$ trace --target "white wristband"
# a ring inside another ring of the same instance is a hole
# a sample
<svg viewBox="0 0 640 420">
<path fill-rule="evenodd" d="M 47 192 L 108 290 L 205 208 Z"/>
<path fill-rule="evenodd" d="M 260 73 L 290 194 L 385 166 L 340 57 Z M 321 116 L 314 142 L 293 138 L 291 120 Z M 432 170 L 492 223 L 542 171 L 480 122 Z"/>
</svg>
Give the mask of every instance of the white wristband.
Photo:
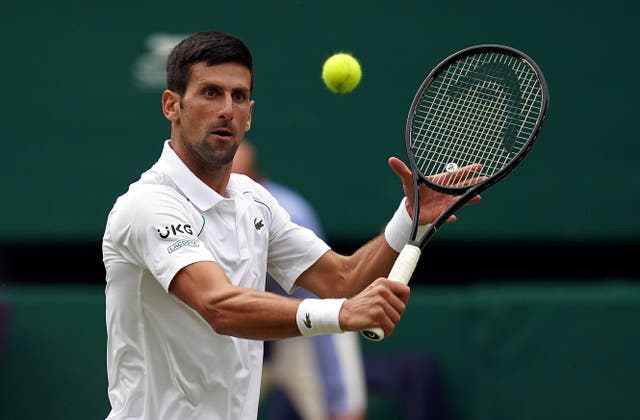
<svg viewBox="0 0 640 420">
<path fill-rule="evenodd" d="M 405 196 L 401 201 L 398 208 L 385 228 L 384 233 L 385 238 L 388 243 L 396 252 L 400 252 L 409 239 L 411 232 L 412 224 L 412 220 L 407 211 L 405 206 L 406 198 Z"/>
<path fill-rule="evenodd" d="M 339 323 L 339 313 L 343 303 L 347 299 L 303 299 L 298 308 L 296 318 L 297 325 L 303 336 L 311 336 L 325 334 L 342 333 Z"/>
</svg>

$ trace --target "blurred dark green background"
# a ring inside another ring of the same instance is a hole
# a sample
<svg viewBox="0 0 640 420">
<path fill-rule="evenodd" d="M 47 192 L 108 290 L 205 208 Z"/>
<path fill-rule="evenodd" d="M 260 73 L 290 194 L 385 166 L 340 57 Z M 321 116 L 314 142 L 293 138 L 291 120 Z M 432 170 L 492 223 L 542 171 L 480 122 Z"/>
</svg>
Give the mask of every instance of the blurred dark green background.
<svg viewBox="0 0 640 420">
<path fill-rule="evenodd" d="M 404 158 L 404 122 L 413 94 L 428 71 L 447 55 L 476 43 L 502 43 L 521 49 L 537 61 L 547 76 L 551 94 L 550 110 L 541 138 L 525 163 L 500 185 L 485 194 L 485 203 L 472 211 L 461 212 L 461 222 L 442 231 L 440 240 L 486 240 L 635 241 L 640 233 L 640 219 L 636 215 L 637 196 L 640 191 L 636 154 L 640 149 L 634 127 L 640 88 L 634 83 L 638 62 L 637 7 L 624 2 L 503 2 L 307 2 L 303 1 L 235 2 L 194 1 L 179 7 L 167 2 L 103 2 L 95 5 L 77 1 L 43 4 L 13 3 L 0 28 L 4 40 L 3 57 L 5 147 L 0 162 L 5 180 L 5 203 L 0 211 L 0 241 L 92 240 L 101 236 L 106 214 L 115 198 L 157 159 L 170 127 L 160 110 L 165 50 L 185 34 L 204 29 L 226 30 L 244 39 L 254 51 L 256 72 L 255 117 L 250 137 L 259 145 L 268 174 L 301 190 L 318 209 L 330 238 L 367 238 L 378 231 L 388 219 L 401 194 L 399 182 L 385 162 L 392 155 Z M 360 86 L 350 95 L 333 95 L 322 84 L 320 73 L 323 59 L 340 50 L 351 52 L 361 61 L 364 75 Z"/>
<path fill-rule="evenodd" d="M 7 315 L 0 331 L 0 419 L 102 419 L 107 411 L 103 282 L 100 242 L 107 213 L 118 195 L 158 158 L 170 126 L 160 111 L 166 53 L 181 37 L 199 30 L 223 30 L 243 38 L 255 53 L 254 122 L 249 136 L 259 148 L 264 168 L 270 177 L 302 192 L 318 210 L 331 245 L 347 253 L 380 231 L 397 206 L 402 187 L 386 162 L 389 156 L 404 158 L 404 128 L 407 109 L 420 82 L 439 61 L 457 50 L 479 43 L 506 44 L 526 52 L 541 66 L 549 83 L 551 104 L 541 137 L 527 159 L 509 177 L 483 194 L 482 204 L 459 211 L 459 222 L 442 229 L 431 243 L 412 280 L 412 300 L 395 336 L 378 346 L 365 342 L 366 355 L 415 352 L 433 355 L 443 369 L 446 395 L 454 420 L 564 420 L 637 419 L 640 335 L 636 332 L 640 305 L 638 253 L 640 243 L 638 134 L 634 134 L 640 94 L 637 77 L 640 6 L 625 1 L 443 2 L 397 0 L 392 2 L 339 1 L 149 2 L 15 2 L 4 6 L 0 28 L 2 39 L 2 123 L 6 129 L 0 163 L 3 179 L 3 204 L 0 208 L 0 307 Z M 320 75 L 323 60 L 338 50 L 353 53 L 363 65 L 363 81 L 351 95 L 333 95 L 323 86 Z M 374 399 L 379 417 L 389 406 Z"/>
</svg>

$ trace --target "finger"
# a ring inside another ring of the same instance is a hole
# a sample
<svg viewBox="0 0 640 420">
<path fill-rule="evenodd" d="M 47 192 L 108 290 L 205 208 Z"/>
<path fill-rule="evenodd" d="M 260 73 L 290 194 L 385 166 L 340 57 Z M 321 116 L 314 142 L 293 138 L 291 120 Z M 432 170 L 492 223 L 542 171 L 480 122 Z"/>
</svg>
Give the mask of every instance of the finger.
<svg viewBox="0 0 640 420">
<path fill-rule="evenodd" d="M 411 171 L 403 161 L 395 157 L 390 157 L 388 160 L 389 165 L 394 171 L 397 174 L 401 177 L 410 177 L 411 175 Z"/>
<path fill-rule="evenodd" d="M 387 279 L 389 289 L 392 293 L 392 295 L 396 297 L 403 305 L 407 303 L 410 295 L 410 287 L 403 283 Z"/>
<path fill-rule="evenodd" d="M 404 312 L 406 308 L 406 304 L 400 299 L 396 296 L 388 300 L 388 306 L 385 307 L 387 316 L 391 322 L 395 325 L 400 321 L 401 317 Z"/>
<path fill-rule="evenodd" d="M 481 195 L 477 195 L 473 197 L 466 203 L 465 202 L 465 206 L 474 204 L 478 203 L 481 199 Z"/>
<path fill-rule="evenodd" d="M 477 163 L 476 163 L 459 168 L 455 171 L 452 173 L 459 174 L 462 176 L 467 176 L 480 172 L 482 169 L 482 165 Z"/>
<path fill-rule="evenodd" d="M 456 179 L 464 178 L 477 173 L 481 171 L 483 165 L 479 164 L 471 164 L 473 165 L 468 165 L 458 169 L 452 172 L 444 172 L 432 175 L 432 177 L 437 179 L 440 178 L 445 178 L 450 177 Z"/>
<path fill-rule="evenodd" d="M 433 175 L 429 177 L 430 181 L 443 186 L 456 187 L 475 184 L 486 178 L 477 175 L 477 173 L 481 171 L 483 165 L 477 164 L 472 164 L 458 169 L 453 172 L 445 172 Z"/>
<path fill-rule="evenodd" d="M 478 163 L 476 163 L 474 164 L 468 165 L 463 167 L 458 170 L 459 171 L 467 173 L 471 173 L 480 172 L 482 168 L 482 165 Z"/>
<path fill-rule="evenodd" d="M 402 182 L 405 187 L 412 185 L 412 175 L 411 170 L 407 167 L 405 163 L 396 157 L 392 157 L 388 159 L 388 163 L 391 168 L 400 178 Z"/>
<path fill-rule="evenodd" d="M 465 206 L 472 205 L 478 203 L 480 200 L 481 202 L 481 195 L 477 194 L 479 195 L 476 195 L 467 201 L 464 205 Z M 452 215 L 447 219 L 447 222 L 454 222 L 458 220 L 457 217 L 458 216 Z"/>
<path fill-rule="evenodd" d="M 409 297 L 410 289 L 407 285 L 384 278 L 379 278 L 368 287 L 371 293 L 376 296 L 373 300 L 369 300 L 367 307 L 372 323 L 367 326 L 369 327 L 373 326 L 382 328 L 386 336 L 390 335 L 404 312 Z"/>
<path fill-rule="evenodd" d="M 387 316 L 394 325 L 399 321 L 406 308 L 410 293 L 409 287 L 405 284 L 393 281 L 387 279 L 385 283 L 390 293 L 386 297 L 387 305 L 384 306 L 385 311 Z"/>
</svg>

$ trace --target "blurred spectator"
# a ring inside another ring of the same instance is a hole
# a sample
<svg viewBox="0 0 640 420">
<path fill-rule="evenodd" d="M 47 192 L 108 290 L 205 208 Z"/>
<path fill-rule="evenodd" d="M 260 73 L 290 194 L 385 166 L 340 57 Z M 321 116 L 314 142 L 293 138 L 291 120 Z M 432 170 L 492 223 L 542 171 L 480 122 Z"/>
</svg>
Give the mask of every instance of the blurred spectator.
<svg viewBox="0 0 640 420">
<path fill-rule="evenodd" d="M 365 418 L 366 402 L 366 389 L 364 371 L 358 334 L 353 331 L 341 334 L 300 337 L 265 342 L 265 359 L 261 394 L 265 397 L 271 396 L 271 402 L 268 407 L 267 418 L 277 420 L 299 417 L 305 420 L 360 420 Z M 245 139 L 241 144 L 235 156 L 232 171 L 247 175 L 264 186 L 280 203 L 289 213 L 294 222 L 313 230 L 318 236 L 324 239 L 324 235 L 316 213 L 310 204 L 298 193 L 289 188 L 267 179 L 261 171 L 254 146 Z M 267 278 L 267 291 L 287 295 L 274 280 Z M 299 287 L 292 295 L 302 299 L 316 296 Z M 294 407 L 296 413 L 292 413 L 289 403 Z"/>
</svg>

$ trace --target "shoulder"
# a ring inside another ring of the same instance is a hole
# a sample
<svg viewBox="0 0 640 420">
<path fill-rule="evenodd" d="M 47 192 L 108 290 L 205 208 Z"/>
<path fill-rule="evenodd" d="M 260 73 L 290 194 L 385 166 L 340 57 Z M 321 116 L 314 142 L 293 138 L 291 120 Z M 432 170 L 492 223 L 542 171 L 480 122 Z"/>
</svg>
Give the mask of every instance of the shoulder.
<svg viewBox="0 0 640 420">
<path fill-rule="evenodd" d="M 290 215 L 292 220 L 296 223 L 311 229 L 322 237 L 322 231 L 317 213 L 311 204 L 298 192 L 286 186 L 270 181 L 265 183 L 265 187 L 269 190 L 278 202 Z"/>
<path fill-rule="evenodd" d="M 137 226 L 142 227 L 154 223 L 165 223 L 172 220 L 193 221 L 199 220 L 195 210 L 186 197 L 170 186 L 149 184 L 132 184 L 127 192 L 118 198 L 109 214 L 107 224 L 115 228 L 120 228 Z"/>
<path fill-rule="evenodd" d="M 163 240 L 170 231 L 184 232 L 198 236 L 204 225 L 204 218 L 187 199 L 171 186 L 142 184 L 134 187 L 118 198 L 108 217 L 105 232 L 105 238 L 112 243 L 127 244 L 131 247 L 139 247 L 151 238 L 158 236 Z"/>
<path fill-rule="evenodd" d="M 235 173 L 232 173 L 230 177 L 229 188 L 239 193 L 246 191 L 255 191 L 261 194 L 266 190 L 261 184 L 255 181 L 247 175 Z"/>
<path fill-rule="evenodd" d="M 240 174 L 232 173 L 229 188 L 233 190 L 235 193 L 244 197 L 249 197 L 256 201 L 267 204 L 271 207 L 273 206 L 274 198 L 273 194 L 262 185 L 246 175 Z"/>
<path fill-rule="evenodd" d="M 127 192 L 118 198 L 115 206 L 122 210 L 127 210 L 135 212 L 143 212 L 148 209 L 155 209 L 162 208 L 166 206 L 173 207 L 181 207 L 188 206 L 188 199 L 172 187 L 164 185 L 142 184 L 132 184 Z"/>
</svg>

